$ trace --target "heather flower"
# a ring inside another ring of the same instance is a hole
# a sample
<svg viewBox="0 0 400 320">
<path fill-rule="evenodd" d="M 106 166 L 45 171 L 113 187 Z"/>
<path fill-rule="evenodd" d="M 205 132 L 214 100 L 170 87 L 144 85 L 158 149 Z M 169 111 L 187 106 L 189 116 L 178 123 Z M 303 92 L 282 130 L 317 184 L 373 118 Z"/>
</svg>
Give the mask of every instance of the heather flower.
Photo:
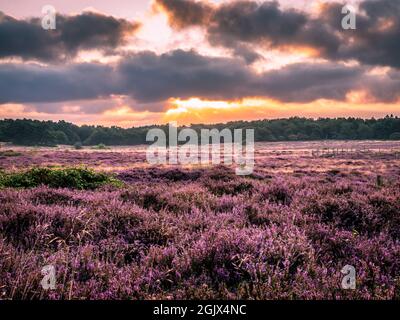
<svg viewBox="0 0 400 320">
<path fill-rule="evenodd" d="M 17 157 L 0 159 L 0 167 L 16 175 L 30 167 L 71 167 L 84 165 L 108 176 L 115 177 L 125 183 L 116 187 L 106 185 L 93 188 L 62 188 L 40 185 L 27 188 L 0 188 L 0 299 L 380 299 L 400 299 L 400 172 L 395 157 L 384 155 L 385 166 L 377 166 L 377 159 L 365 154 L 340 155 L 334 158 L 312 158 L 308 155 L 280 150 L 282 145 L 265 148 L 259 145 L 254 175 L 247 177 L 237 177 L 232 168 L 225 166 L 209 167 L 145 166 L 143 152 L 84 151 L 24 151 Z M 347 264 L 356 268 L 357 290 L 342 290 L 341 283 L 343 275 L 340 271 Z M 56 271 L 56 290 L 45 290 L 40 286 L 42 267 L 53 265 Z M 375 184 L 378 173 L 384 184 Z"/>
</svg>

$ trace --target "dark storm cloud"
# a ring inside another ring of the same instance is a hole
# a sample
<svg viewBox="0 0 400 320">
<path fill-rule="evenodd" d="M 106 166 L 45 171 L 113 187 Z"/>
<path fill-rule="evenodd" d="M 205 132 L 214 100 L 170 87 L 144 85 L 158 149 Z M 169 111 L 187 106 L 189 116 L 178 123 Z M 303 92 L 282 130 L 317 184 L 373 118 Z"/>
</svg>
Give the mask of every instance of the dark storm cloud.
<svg viewBox="0 0 400 320">
<path fill-rule="evenodd" d="M 44 30 L 41 26 L 41 19 L 36 18 L 25 20 L 17 20 L 0 12 L 0 58 L 11 57 L 19 57 L 23 59 L 30 59 L 46 61 L 54 61 L 63 60 L 75 56 L 79 50 L 90 49 L 108 50 L 117 48 L 119 45 L 123 44 L 127 35 L 135 31 L 139 26 L 138 24 L 124 20 L 91 12 L 87 12 L 74 16 L 69 16 L 57 15 L 57 26 L 56 30 Z"/>
<path fill-rule="evenodd" d="M 177 50 L 168 54 L 158 55 L 148 52 L 142 53 L 128 58 L 119 66 L 118 71 L 126 86 L 123 90 L 141 101 L 150 101 L 165 100 L 171 97 L 189 98 L 195 96 L 212 99 L 233 99 L 253 96 L 272 97 L 282 101 L 291 102 L 307 102 L 322 98 L 341 100 L 345 98 L 346 93 L 358 87 L 364 75 L 364 69 L 360 67 L 347 67 L 335 64 L 294 64 L 281 69 L 258 74 L 251 70 L 240 59 L 220 58 L 214 58 L 201 56 L 192 51 L 188 52 Z"/>
<path fill-rule="evenodd" d="M 212 13 L 212 8 L 210 5 L 197 1 L 168 0 L 155 0 L 156 8 L 157 9 L 167 10 L 170 15 L 169 23 L 176 28 L 185 28 L 189 26 L 203 25 L 207 22 L 210 17 Z"/>
<path fill-rule="evenodd" d="M 309 46 L 315 48 L 323 54 L 328 55 L 338 50 L 341 40 L 325 26 L 320 24 L 318 20 L 313 19 L 305 13 L 292 9 L 282 10 L 277 2 L 265 2 L 261 3 L 248 1 L 238 1 L 226 3 L 217 6 L 199 7 L 199 2 L 187 0 L 156 0 L 159 6 L 168 13 L 170 25 L 182 28 L 196 25 L 206 29 L 209 42 L 214 45 L 221 45 L 232 49 L 237 55 L 242 56 L 237 49 L 249 44 L 248 53 L 252 45 L 271 47 L 292 46 Z M 184 13 L 190 11 L 193 17 L 197 9 L 201 18 L 188 20 Z"/>
<path fill-rule="evenodd" d="M 311 46 L 324 51 L 332 51 L 336 50 L 339 44 L 337 37 L 333 35 L 304 14 L 295 10 L 280 10 L 278 2 L 265 2 L 261 4 L 253 2 L 239 2 L 226 3 L 216 9 L 208 28 L 208 33 L 211 40 L 217 43 L 220 42 L 237 40 L 242 42 L 257 43 L 264 43 L 272 47 L 279 46 L 293 46 L 297 45 L 306 46 Z"/>
<path fill-rule="evenodd" d="M 362 81 L 366 78 L 364 69 L 360 67 L 347 67 L 336 64 L 293 64 L 283 69 L 271 71 L 263 75 L 258 87 L 260 91 L 268 92 L 269 96 L 285 102 L 309 102 L 321 98 L 335 100 L 345 100 L 347 93 L 352 90 L 362 87 Z"/>
<path fill-rule="evenodd" d="M 273 98 L 285 102 L 309 102 L 319 99 L 345 100 L 347 94 L 353 90 L 365 89 L 379 99 L 397 101 L 400 84 L 400 76 L 395 72 L 377 78 L 369 75 L 365 67 L 350 67 L 339 64 L 324 63 L 320 64 L 296 64 L 287 66 L 281 69 L 269 71 L 260 74 L 253 71 L 240 59 L 208 57 L 202 56 L 193 51 L 183 51 L 179 50 L 160 55 L 150 52 L 142 52 L 125 57 L 121 62 L 112 67 L 99 64 L 75 64 L 63 67 L 59 66 L 42 67 L 34 65 L 8 64 L 0 64 L 0 103 L 39 103 L 96 99 L 105 99 L 111 95 L 123 95 L 131 98 L 141 110 L 161 111 L 161 102 L 173 97 L 180 98 L 198 97 L 208 99 L 232 99 L 248 97 L 260 97 Z M 384 91 L 375 89 L 384 87 Z"/>
<path fill-rule="evenodd" d="M 339 59 L 354 59 L 363 64 L 394 67 L 400 68 L 400 0 L 369 0 L 361 3 L 359 7 L 357 18 L 357 29 L 343 32 L 343 42 L 339 51 L 335 53 L 334 58 Z M 320 17 L 326 17 L 327 21 L 335 31 L 340 32 L 340 16 L 341 6 L 332 4 L 326 5 Z"/>
<path fill-rule="evenodd" d="M 130 96 L 143 105 L 154 105 L 158 108 L 157 102 L 163 101 L 171 97 L 207 96 L 211 98 L 240 97 L 248 92 L 248 83 L 253 80 L 254 74 L 240 61 L 226 58 L 213 58 L 201 56 L 192 51 L 188 52 L 179 50 L 166 54 L 160 55 L 150 52 L 137 53 L 126 57 L 114 67 L 100 64 L 73 64 L 65 66 L 54 65 L 45 67 L 29 64 L 0 64 L 0 103 L 15 102 L 19 103 L 68 101 L 88 99 L 92 99 L 113 94 L 122 94 Z"/>
<path fill-rule="evenodd" d="M 227 58 L 218 58 L 206 57 L 199 55 L 192 51 L 187 52 L 178 50 L 170 53 L 159 55 L 149 52 L 145 52 L 126 58 L 119 66 L 119 72 L 124 80 L 125 90 L 133 95 L 138 100 L 146 102 L 166 100 L 171 97 L 180 97 L 185 98 L 193 96 L 200 96 L 215 99 L 235 98 L 245 95 L 248 87 L 253 78 L 251 71 L 238 61 Z"/>
<path fill-rule="evenodd" d="M 76 64 L 65 66 L 59 66 L 45 67 L 27 64 L 0 64 L 0 103 L 14 102 L 18 103 L 35 102 L 53 102 L 91 99 L 116 93 L 118 93 L 118 89 L 112 68 L 108 66 L 99 64 Z"/>
<path fill-rule="evenodd" d="M 171 26 L 188 27 L 195 25 L 205 29 L 210 43 L 230 48 L 238 55 L 242 56 L 237 48 L 247 46 L 247 53 L 253 46 L 260 46 L 266 48 L 279 48 L 284 51 L 286 47 L 306 47 L 313 48 L 321 58 L 332 60 L 356 60 L 363 64 L 395 67 L 400 68 L 400 0 L 368 0 L 361 2 L 357 14 L 357 30 L 343 30 L 341 23 L 344 16 L 342 13 L 343 3 L 326 3 L 317 17 L 313 17 L 309 13 L 291 9 L 282 9 L 277 2 L 234 1 L 217 5 L 200 5 L 200 2 L 192 0 L 155 0 L 158 4 L 168 15 Z M 185 14 L 190 11 L 190 15 Z"/>
</svg>

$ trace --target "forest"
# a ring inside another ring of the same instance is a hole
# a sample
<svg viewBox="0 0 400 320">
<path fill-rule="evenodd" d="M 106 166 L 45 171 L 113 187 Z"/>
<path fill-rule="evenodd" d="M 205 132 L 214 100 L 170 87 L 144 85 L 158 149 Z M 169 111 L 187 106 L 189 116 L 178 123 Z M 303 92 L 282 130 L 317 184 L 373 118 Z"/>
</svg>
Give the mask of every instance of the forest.
<svg viewBox="0 0 400 320">
<path fill-rule="evenodd" d="M 259 142 L 290 141 L 337 140 L 400 140 L 400 117 L 389 115 L 381 119 L 341 118 L 325 118 L 313 119 L 296 117 L 285 119 L 281 119 L 250 121 L 240 121 L 209 125 L 199 124 L 189 126 L 199 132 L 202 129 L 210 129 L 215 128 L 221 130 L 225 128 L 234 129 L 255 129 L 255 140 Z M 80 126 L 63 121 L 54 122 L 25 119 L 5 119 L 0 121 L 0 142 L 28 146 L 51 146 L 62 145 L 91 146 L 100 144 L 109 145 L 134 145 L 147 144 L 146 135 L 149 129 L 156 128 L 167 129 L 167 125 L 159 126 L 148 126 L 127 128 L 84 125 Z"/>
</svg>

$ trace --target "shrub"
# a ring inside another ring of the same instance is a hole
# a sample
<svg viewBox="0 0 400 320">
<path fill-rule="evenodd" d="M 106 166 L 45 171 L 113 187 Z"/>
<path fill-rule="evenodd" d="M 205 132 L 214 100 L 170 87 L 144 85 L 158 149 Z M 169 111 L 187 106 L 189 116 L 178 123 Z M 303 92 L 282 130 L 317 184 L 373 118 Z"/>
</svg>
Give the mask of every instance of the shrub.
<svg viewBox="0 0 400 320">
<path fill-rule="evenodd" d="M 52 205 L 78 205 L 80 202 L 74 199 L 72 194 L 68 193 L 73 191 L 62 189 L 53 189 L 45 187 L 39 188 L 34 190 L 32 195 L 29 199 L 35 204 L 40 204 L 49 206 Z"/>
<path fill-rule="evenodd" d="M 202 175 L 199 171 L 185 171 L 178 169 L 171 169 L 173 170 L 168 170 L 162 175 L 165 179 L 176 182 L 177 181 L 193 181 L 197 179 Z"/>
<path fill-rule="evenodd" d="M 141 207 L 145 209 L 150 209 L 155 211 L 159 211 L 166 207 L 167 207 L 168 203 L 166 199 L 160 193 L 161 189 L 153 188 L 132 188 L 125 191 L 121 194 L 121 200 L 125 202 L 130 202 L 135 203 Z"/>
<path fill-rule="evenodd" d="M 287 185 L 285 185 L 285 181 L 277 180 L 266 186 L 262 186 L 260 192 L 261 198 L 263 201 L 267 201 L 274 204 L 285 205 L 289 205 L 292 203 L 293 199 L 293 193 Z"/>
<path fill-rule="evenodd" d="M 67 188 L 84 190 L 93 189 L 106 185 L 121 186 L 122 182 L 114 178 L 103 173 L 98 173 L 90 169 L 78 168 L 57 169 L 39 168 L 34 168 L 27 171 L 22 172 L 4 173 L 0 173 L 0 187 L 19 188 L 33 188 L 41 185 L 45 185 L 54 188 Z"/>
<path fill-rule="evenodd" d="M 217 196 L 230 195 L 236 195 L 253 191 L 253 186 L 251 182 L 243 179 L 235 181 L 231 181 L 227 182 L 223 180 L 215 180 L 209 179 L 204 181 L 205 186 L 211 191 L 211 193 Z"/>
<path fill-rule="evenodd" d="M 79 150 L 83 148 L 82 145 L 82 143 L 80 142 L 78 142 L 74 144 L 74 148 L 77 150 Z"/>
<path fill-rule="evenodd" d="M 340 228 L 349 231 L 355 231 L 368 234 L 376 230 L 375 230 L 377 226 L 373 224 L 374 217 L 371 206 L 370 207 L 362 197 L 354 197 L 350 198 L 345 196 L 338 196 L 334 198 L 330 197 L 323 198 L 316 200 L 311 200 L 303 209 L 303 213 L 310 214 L 318 218 L 322 222 L 326 224 L 333 224 Z"/>
<path fill-rule="evenodd" d="M 377 187 L 381 187 L 384 186 L 384 180 L 382 176 L 381 175 L 377 175 L 376 179 L 376 183 Z"/>
</svg>

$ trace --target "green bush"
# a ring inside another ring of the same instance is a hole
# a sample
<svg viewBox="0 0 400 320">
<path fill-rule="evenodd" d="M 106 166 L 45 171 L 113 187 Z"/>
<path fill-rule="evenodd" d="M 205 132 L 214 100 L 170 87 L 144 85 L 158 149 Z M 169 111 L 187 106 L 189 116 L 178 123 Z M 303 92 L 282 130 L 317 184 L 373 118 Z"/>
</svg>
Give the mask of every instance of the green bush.
<svg viewBox="0 0 400 320">
<path fill-rule="evenodd" d="M 8 173 L 0 172 L 0 187 L 21 188 L 31 188 L 44 185 L 54 188 L 67 188 L 85 190 L 92 190 L 105 185 L 121 186 L 123 182 L 103 173 L 98 173 L 92 170 L 81 168 L 54 169 L 42 168 L 34 168 L 27 171 Z"/>
<path fill-rule="evenodd" d="M 74 144 L 74 148 L 77 150 L 79 150 L 83 148 L 82 145 L 82 143 L 81 142 L 77 142 Z"/>
</svg>

